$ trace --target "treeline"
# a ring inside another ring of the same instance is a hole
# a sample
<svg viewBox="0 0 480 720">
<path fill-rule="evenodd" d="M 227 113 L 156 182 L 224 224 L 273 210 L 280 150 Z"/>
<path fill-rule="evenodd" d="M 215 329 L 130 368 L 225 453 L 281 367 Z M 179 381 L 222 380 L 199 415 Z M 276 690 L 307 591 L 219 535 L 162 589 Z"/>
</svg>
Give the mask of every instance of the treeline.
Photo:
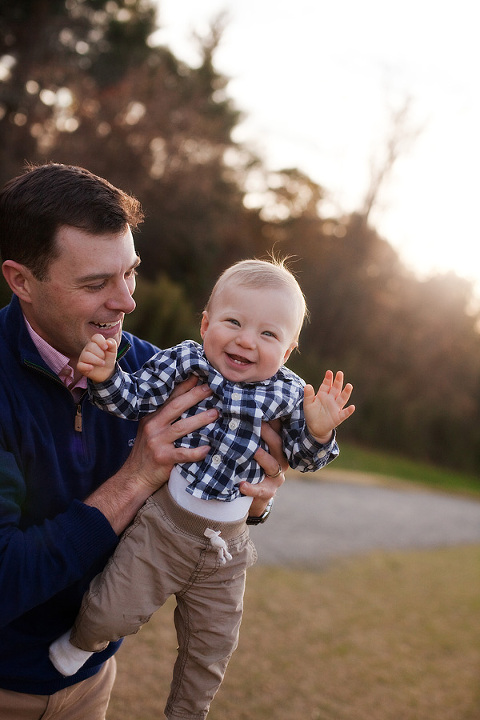
<svg viewBox="0 0 480 720">
<path fill-rule="evenodd" d="M 228 79 L 216 71 L 214 56 L 222 35 L 222 20 L 213 23 L 209 35 L 198 40 L 202 60 L 196 68 L 179 61 L 167 48 L 152 46 L 149 39 L 155 28 L 155 5 L 144 0 L 26 0 L 14 3 L 0 2 L 0 183 L 21 172 L 26 162 L 52 161 L 83 165 L 137 196 L 146 210 L 146 219 L 136 240 L 142 259 L 135 313 L 127 319 L 127 328 L 165 347 L 188 336 L 198 339 L 199 316 L 215 277 L 229 263 L 245 257 L 292 256 L 290 264 L 305 291 L 311 317 L 302 334 L 299 353 L 288 364 L 317 386 L 326 368 L 343 369 L 355 386 L 356 413 L 340 434 L 367 445 L 474 472 L 480 469 L 480 341 L 472 285 L 453 275 L 440 275 L 422 282 L 404 267 L 392 247 L 359 212 L 346 217 L 328 217 L 322 211 L 323 189 L 296 169 L 268 170 L 249 148 L 231 139 L 242 116 L 228 95 Z M 2 284 L 0 300 L 4 305 L 10 296 Z"/>
</svg>

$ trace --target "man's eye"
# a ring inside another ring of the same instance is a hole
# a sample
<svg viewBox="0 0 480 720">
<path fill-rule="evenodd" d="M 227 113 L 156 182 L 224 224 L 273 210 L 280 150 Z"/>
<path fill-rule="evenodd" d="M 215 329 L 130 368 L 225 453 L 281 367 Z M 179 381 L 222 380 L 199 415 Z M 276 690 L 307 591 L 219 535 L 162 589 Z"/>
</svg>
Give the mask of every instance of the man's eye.
<svg viewBox="0 0 480 720">
<path fill-rule="evenodd" d="M 86 289 L 89 291 L 94 292 L 102 290 L 106 285 L 106 284 L 107 283 L 103 282 L 99 284 L 86 286 Z"/>
</svg>

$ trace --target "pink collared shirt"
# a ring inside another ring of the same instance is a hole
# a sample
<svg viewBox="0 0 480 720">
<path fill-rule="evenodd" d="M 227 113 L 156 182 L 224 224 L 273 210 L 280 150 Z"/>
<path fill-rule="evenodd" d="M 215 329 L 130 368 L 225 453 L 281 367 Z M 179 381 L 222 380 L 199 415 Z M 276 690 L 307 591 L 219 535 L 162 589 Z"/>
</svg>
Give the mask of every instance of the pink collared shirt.
<svg viewBox="0 0 480 720">
<path fill-rule="evenodd" d="M 30 336 L 43 360 L 70 391 L 75 401 L 78 402 L 87 386 L 87 378 L 83 376 L 74 384 L 74 371 L 70 364 L 69 359 L 50 345 L 42 338 L 35 331 L 24 316 L 25 322 Z"/>
</svg>

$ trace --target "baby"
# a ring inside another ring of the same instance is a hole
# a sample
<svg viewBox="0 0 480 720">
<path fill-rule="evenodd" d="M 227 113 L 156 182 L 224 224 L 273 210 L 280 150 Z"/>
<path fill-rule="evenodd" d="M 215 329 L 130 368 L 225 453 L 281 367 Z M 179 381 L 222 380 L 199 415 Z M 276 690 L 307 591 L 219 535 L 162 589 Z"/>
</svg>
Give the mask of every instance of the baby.
<svg viewBox="0 0 480 720">
<path fill-rule="evenodd" d="M 220 415 L 216 422 L 179 441 L 189 447 L 207 444 L 212 450 L 203 461 L 174 466 L 167 485 L 152 495 L 125 533 L 104 572 L 92 581 L 73 630 L 51 645 L 50 658 L 58 670 L 66 676 L 75 673 L 92 653 L 104 649 L 109 642 L 137 631 L 172 593 L 177 597 L 176 621 L 179 649 L 170 696 L 165 710 L 166 718 L 206 717 L 211 700 L 220 685 L 238 639 L 246 570 L 257 558 L 246 524 L 251 499 L 239 492 L 240 481 L 260 482 L 263 472 L 252 457 L 263 442 L 260 435 L 262 421 L 280 420 L 283 445 L 290 466 L 305 472 L 318 470 L 339 455 L 334 429 L 354 412 L 354 405 L 346 406 L 352 391 L 350 383 L 343 387 L 343 373 L 327 371 L 318 393 L 284 365 L 297 344 L 306 313 L 305 298 L 295 278 L 282 262 L 246 260 L 229 267 L 217 280 L 201 319 L 202 346 L 190 340 L 156 355 L 131 377 L 116 366 L 116 342 L 96 334 L 83 350 L 77 367 L 89 378 L 90 399 L 98 406 L 123 418 L 135 420 L 163 405 L 175 385 L 193 374 L 208 384 L 213 394 L 188 413 L 216 406 Z"/>
</svg>

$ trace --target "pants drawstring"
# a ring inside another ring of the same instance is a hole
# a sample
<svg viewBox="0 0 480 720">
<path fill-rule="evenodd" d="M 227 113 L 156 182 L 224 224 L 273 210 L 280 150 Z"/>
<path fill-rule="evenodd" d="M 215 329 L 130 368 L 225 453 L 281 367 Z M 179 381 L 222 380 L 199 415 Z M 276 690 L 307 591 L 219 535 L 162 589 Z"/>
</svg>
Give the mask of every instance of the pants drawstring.
<svg viewBox="0 0 480 720">
<path fill-rule="evenodd" d="M 210 539 L 212 547 L 217 549 L 218 554 L 218 558 L 221 564 L 225 564 L 227 561 L 232 559 L 232 555 L 228 552 L 228 547 L 224 539 L 220 537 L 220 531 L 215 531 L 211 528 L 207 528 L 204 532 L 205 536 Z"/>
</svg>

